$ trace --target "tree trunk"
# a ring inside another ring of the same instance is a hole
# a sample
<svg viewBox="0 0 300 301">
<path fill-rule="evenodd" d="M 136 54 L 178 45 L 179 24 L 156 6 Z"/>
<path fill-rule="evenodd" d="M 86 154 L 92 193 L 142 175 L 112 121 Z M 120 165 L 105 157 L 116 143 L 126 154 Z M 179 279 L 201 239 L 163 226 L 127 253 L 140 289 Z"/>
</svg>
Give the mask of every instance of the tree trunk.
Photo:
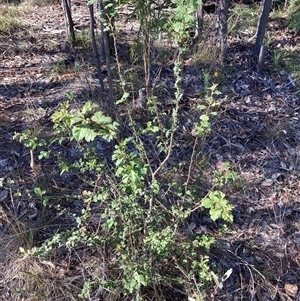
<svg viewBox="0 0 300 301">
<path fill-rule="evenodd" d="M 263 7 L 258 23 L 258 27 L 256 37 L 256 41 L 254 46 L 253 55 L 256 59 L 259 55 L 260 51 L 265 34 L 266 28 L 271 7 L 272 7 L 272 0 L 264 0 L 263 3 Z"/>
<path fill-rule="evenodd" d="M 113 111 L 114 102 L 113 97 L 113 84 L 112 73 L 110 57 L 109 36 L 107 32 L 106 30 L 105 32 L 105 27 L 102 20 L 106 19 L 105 18 L 104 13 L 104 5 L 102 1 L 100 0 L 99 2 L 100 14 L 101 32 L 101 36 L 104 48 L 106 64 L 108 73 L 108 86 L 109 84 L 108 91 L 108 113 L 111 117 L 112 116 L 114 112 Z"/>
<path fill-rule="evenodd" d="M 203 4 L 201 0 L 199 0 L 199 5 L 196 11 L 196 28 L 195 33 L 194 40 L 196 43 L 199 39 L 203 28 Z"/>
<path fill-rule="evenodd" d="M 71 4 L 71 0 L 62 0 L 62 4 L 64 15 L 66 30 L 66 40 L 72 45 L 74 45 L 75 41 L 75 37 L 74 24 L 72 19 Z"/>
<path fill-rule="evenodd" d="M 257 72 L 260 74 L 264 73 L 263 72 L 263 66 L 265 61 L 265 57 L 267 52 L 267 47 L 264 45 L 262 45 L 260 51 L 258 61 L 257 68 Z"/>
<path fill-rule="evenodd" d="M 220 5 L 218 13 L 217 28 L 217 35 L 220 41 L 220 56 L 222 63 L 225 59 L 227 50 L 227 44 L 228 24 L 228 16 L 229 0 L 220 0 L 219 5 Z"/>
<path fill-rule="evenodd" d="M 97 70 L 97 73 L 100 86 L 100 92 L 103 93 L 104 91 L 103 75 L 102 75 L 100 58 L 98 49 L 95 37 L 95 33 L 94 28 L 95 28 L 94 9 L 94 5 L 92 4 L 89 5 L 90 23 L 90 33 L 91 41 L 94 57 Z"/>
<path fill-rule="evenodd" d="M 99 7 L 101 11 L 101 17 L 102 21 L 100 20 L 103 25 L 104 25 L 105 31 L 107 35 L 109 49 L 110 55 L 114 55 L 115 53 L 114 44 L 115 24 L 115 17 L 111 15 L 112 14 L 108 11 L 113 8 L 109 7 L 108 10 L 105 6 L 106 1 L 104 0 L 99 0 Z M 110 3 L 110 4 L 115 5 L 115 2 L 111 0 Z"/>
</svg>

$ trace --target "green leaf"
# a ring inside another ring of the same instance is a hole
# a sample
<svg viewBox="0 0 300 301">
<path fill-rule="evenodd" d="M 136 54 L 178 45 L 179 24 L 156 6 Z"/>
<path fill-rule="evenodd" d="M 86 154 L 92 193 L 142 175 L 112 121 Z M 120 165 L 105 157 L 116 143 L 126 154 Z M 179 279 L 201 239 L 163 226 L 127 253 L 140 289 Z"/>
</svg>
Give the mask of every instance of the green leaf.
<svg viewBox="0 0 300 301">
<path fill-rule="evenodd" d="M 153 127 L 149 128 L 150 131 L 154 133 L 155 133 L 159 132 L 160 128 L 157 126 L 151 126 Z"/>
<path fill-rule="evenodd" d="M 174 26 L 174 30 L 177 32 L 181 32 L 183 30 L 183 26 L 182 22 L 177 22 L 172 26 Z"/>
<path fill-rule="evenodd" d="M 200 116 L 200 119 L 203 121 L 209 121 L 209 116 L 204 114 Z"/>
<path fill-rule="evenodd" d="M 50 151 L 40 151 L 40 153 L 38 157 L 39 159 L 40 160 L 44 158 L 48 159 L 50 155 Z"/>
<path fill-rule="evenodd" d="M 204 110 L 208 107 L 206 105 L 198 105 L 199 110 Z"/>
<path fill-rule="evenodd" d="M 122 98 L 116 101 L 116 103 L 117 105 L 123 103 L 127 100 L 130 95 L 128 92 L 125 92 L 122 97 Z"/>
<path fill-rule="evenodd" d="M 73 137 L 79 142 L 85 139 L 87 142 L 91 142 L 92 141 L 97 137 L 98 133 L 93 129 L 85 125 L 78 125 L 73 127 L 72 132 Z"/>
<path fill-rule="evenodd" d="M 101 111 L 96 112 L 92 117 L 91 120 L 98 124 L 111 124 L 112 122 L 112 118 L 104 115 Z"/>
<path fill-rule="evenodd" d="M 70 125 L 73 125 L 77 123 L 81 123 L 85 121 L 85 120 L 82 116 L 78 115 L 71 117 L 70 120 Z"/>
<path fill-rule="evenodd" d="M 204 208 L 208 209 L 212 207 L 212 203 L 211 199 L 207 198 L 206 198 L 204 199 L 203 199 L 201 203 Z"/>
<path fill-rule="evenodd" d="M 218 207 L 218 209 L 211 209 L 210 212 L 210 218 L 214 221 L 215 221 L 219 218 L 221 217 L 222 209 L 221 211 Z"/>
<path fill-rule="evenodd" d="M 99 106 L 98 105 L 89 101 L 90 102 L 88 102 L 84 105 L 82 109 L 82 113 L 85 114 L 95 108 Z"/>
<path fill-rule="evenodd" d="M 40 187 L 36 187 L 35 186 L 34 191 L 37 196 L 42 196 L 44 194 L 44 190 L 43 192 Z"/>
</svg>

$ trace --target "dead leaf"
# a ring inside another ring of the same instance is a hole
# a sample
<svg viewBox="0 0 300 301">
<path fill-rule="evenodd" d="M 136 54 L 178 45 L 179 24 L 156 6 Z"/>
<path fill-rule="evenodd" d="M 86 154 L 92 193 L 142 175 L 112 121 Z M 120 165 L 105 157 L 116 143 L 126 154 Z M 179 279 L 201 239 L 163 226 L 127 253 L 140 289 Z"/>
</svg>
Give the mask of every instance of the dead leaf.
<svg viewBox="0 0 300 301">
<path fill-rule="evenodd" d="M 184 233 L 189 236 L 194 235 L 194 234 L 193 232 L 196 227 L 196 224 L 193 222 L 192 222 L 187 226 L 188 227 L 184 229 Z"/>
<path fill-rule="evenodd" d="M 284 175 L 281 173 L 274 173 L 271 178 L 272 181 L 278 180 L 281 181 L 284 179 Z"/>
<path fill-rule="evenodd" d="M 271 202 L 275 202 L 277 199 L 277 195 L 275 194 L 273 194 L 267 199 Z"/>
<path fill-rule="evenodd" d="M 8 195 L 8 190 L 2 190 L 0 193 L 0 202 L 5 200 Z"/>
<path fill-rule="evenodd" d="M 274 182 L 272 179 L 267 179 L 261 183 L 261 186 L 268 187 L 272 186 Z"/>
<path fill-rule="evenodd" d="M 286 283 L 284 288 L 285 288 L 286 291 L 288 295 L 295 297 L 297 294 L 298 290 L 298 286 L 294 284 Z"/>
<path fill-rule="evenodd" d="M 5 167 L 7 164 L 6 160 L 7 161 L 6 159 L 2 159 L 4 160 L 0 160 L 0 167 Z"/>
<path fill-rule="evenodd" d="M 207 226 L 203 226 L 201 225 L 196 229 L 195 233 L 196 232 L 198 234 L 205 233 L 209 232 L 207 230 Z"/>
<path fill-rule="evenodd" d="M 259 301 L 264 301 L 264 299 L 263 298 L 259 287 L 257 287 L 256 290 L 256 295 Z"/>
<path fill-rule="evenodd" d="M 277 89 L 277 90 L 282 88 L 282 84 L 280 83 L 275 83 L 274 88 Z"/>
</svg>

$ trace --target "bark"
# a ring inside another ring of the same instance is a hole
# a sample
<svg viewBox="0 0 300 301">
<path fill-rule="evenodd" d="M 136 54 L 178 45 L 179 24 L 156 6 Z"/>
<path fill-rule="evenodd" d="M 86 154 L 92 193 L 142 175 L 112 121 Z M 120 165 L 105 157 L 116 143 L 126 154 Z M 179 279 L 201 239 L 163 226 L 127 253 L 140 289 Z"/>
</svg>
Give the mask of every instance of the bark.
<svg viewBox="0 0 300 301">
<path fill-rule="evenodd" d="M 194 39 L 196 41 L 198 41 L 200 37 L 203 27 L 203 4 L 201 0 L 199 0 L 199 5 L 196 11 L 196 27 Z"/>
<path fill-rule="evenodd" d="M 288 6 L 289 0 L 285 0 L 284 7 L 285 10 Z"/>
<path fill-rule="evenodd" d="M 228 24 L 228 18 L 229 0 L 220 0 L 219 5 L 220 5 L 218 14 L 217 27 L 217 31 L 220 41 L 220 56 L 222 61 L 224 61 L 226 56 L 227 48 L 227 44 Z"/>
<path fill-rule="evenodd" d="M 75 41 L 75 37 L 74 24 L 72 17 L 71 6 L 71 0 L 62 0 L 62 4 L 64 15 L 66 30 L 66 40 L 72 45 L 74 45 Z"/>
<path fill-rule="evenodd" d="M 102 20 L 105 18 L 104 13 L 104 6 L 102 1 L 99 1 L 100 14 L 101 32 L 101 36 L 104 48 L 105 55 L 105 59 L 108 73 L 108 86 L 109 84 L 108 91 L 108 107 L 109 111 L 108 114 L 112 115 L 113 113 L 114 100 L 113 99 L 113 84 L 112 73 L 110 57 L 109 37 L 107 31 L 106 33 L 105 28 Z"/>
<path fill-rule="evenodd" d="M 110 55 L 114 55 L 115 53 L 114 43 L 115 23 L 115 19 L 105 8 L 105 0 L 99 0 L 99 5 L 101 12 L 101 17 L 105 22 L 103 23 L 108 24 L 109 29 L 107 29 L 107 25 L 105 27 L 105 31 L 107 35 Z"/>
<path fill-rule="evenodd" d="M 258 62 L 257 67 L 257 72 L 260 74 L 264 73 L 263 72 L 263 67 L 265 60 L 266 53 L 267 51 L 267 47 L 264 45 L 262 45 L 260 50 Z"/>
<path fill-rule="evenodd" d="M 100 58 L 98 49 L 95 37 L 95 32 L 94 27 L 95 29 L 94 9 L 94 5 L 92 3 L 90 6 L 89 4 L 90 23 L 90 33 L 91 41 L 94 57 L 97 70 L 97 73 L 100 86 L 100 92 L 103 93 L 104 91 L 103 75 L 102 75 Z"/>
<path fill-rule="evenodd" d="M 253 56 L 257 58 L 259 55 L 262 44 L 264 38 L 269 15 L 271 7 L 272 7 L 272 0 L 264 0 L 263 3 L 263 7 L 258 23 L 258 27 L 256 37 L 256 42 L 254 46 L 253 55 Z"/>
</svg>

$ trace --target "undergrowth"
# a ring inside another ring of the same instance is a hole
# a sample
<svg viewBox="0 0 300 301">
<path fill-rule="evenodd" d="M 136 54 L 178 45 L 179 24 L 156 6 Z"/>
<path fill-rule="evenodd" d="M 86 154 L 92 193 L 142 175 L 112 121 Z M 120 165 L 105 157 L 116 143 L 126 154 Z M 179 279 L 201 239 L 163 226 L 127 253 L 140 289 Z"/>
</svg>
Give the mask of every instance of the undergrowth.
<svg viewBox="0 0 300 301">
<path fill-rule="evenodd" d="M 287 10 L 288 15 L 286 21 L 287 27 L 295 31 L 299 31 L 300 27 L 300 1 L 298 0 L 293 0 L 289 2 Z"/>
<path fill-rule="evenodd" d="M 217 281 L 218 277 L 210 268 L 208 253 L 216 238 L 206 230 L 204 225 L 196 224 L 193 216 L 208 214 L 213 222 L 222 219 L 230 224 L 233 220 L 232 207 L 221 190 L 228 181 L 235 181 L 235 175 L 228 164 L 222 165 L 216 173 L 211 189 L 203 193 L 194 183 L 194 177 L 203 172 L 192 169 L 196 159 L 196 152 L 205 137 L 211 130 L 210 117 L 215 115 L 215 109 L 218 104 L 213 98 L 217 91 L 215 86 L 207 90 L 208 95 L 198 109 L 202 113 L 190 132 L 193 138 L 193 150 L 186 160 L 184 168 L 181 162 L 168 166 L 176 148 L 178 132 L 181 126 L 179 119 L 179 102 L 182 94 L 180 85 L 181 79 L 181 64 L 179 56 L 173 69 L 176 76 L 176 94 L 175 104 L 170 115 L 165 117 L 170 121 L 162 124 L 160 110 L 155 101 L 149 102 L 145 122 L 137 121 L 129 111 L 130 120 L 129 125 L 131 134 L 124 138 L 120 130 L 120 123 L 103 114 L 97 105 L 88 101 L 80 111 L 71 111 L 69 101 L 65 102 L 52 116 L 56 135 L 48 143 L 63 145 L 74 143 L 80 155 L 78 159 L 72 162 L 60 153 L 55 153 L 62 174 L 72 174 L 80 176 L 82 182 L 79 194 L 73 193 L 72 202 L 79 202 L 81 210 L 68 214 L 73 221 L 67 230 L 59 231 L 39 246 L 28 249 L 21 249 L 25 256 L 36 256 L 44 260 L 63 247 L 71 252 L 81 246 L 99 252 L 103 257 L 101 266 L 85 283 L 79 296 L 82 300 L 88 298 L 97 290 L 101 290 L 103 297 L 113 293 L 115 301 L 130 296 L 143 301 L 143 291 L 150 288 L 157 289 L 166 286 L 172 286 L 182 291 L 183 295 L 196 297 L 199 301 L 205 294 L 204 288 L 207 281 Z M 35 193 L 43 200 L 44 206 L 51 208 L 60 206 L 59 200 L 53 203 L 46 197 L 47 191 L 35 188 Z M 46 143 L 38 143 L 26 133 L 18 135 L 19 139 L 35 150 Z M 42 151 L 39 158 L 50 156 L 47 152 Z M 99 144 L 109 150 L 103 153 L 99 149 Z M 149 142 L 155 144 L 155 149 L 149 150 Z M 174 173 L 180 173 L 180 177 L 174 178 Z M 60 212 L 65 216 L 65 209 Z"/>
<path fill-rule="evenodd" d="M 145 102 L 141 100 L 133 106 L 127 100 L 129 93 L 125 92 L 123 97 L 117 102 L 119 106 L 127 108 L 126 135 L 122 130 L 122 122 L 104 114 L 97 104 L 87 101 L 81 109 L 71 110 L 70 100 L 63 103 L 60 108 L 52 116 L 54 135 L 49 141 L 40 140 L 29 132 L 20 133 L 15 136 L 36 154 L 41 149 L 39 159 L 47 160 L 51 155 L 58 164 L 62 176 L 74 176 L 80 178 L 79 190 L 67 195 L 62 192 L 58 200 L 52 200 L 47 187 L 37 185 L 33 192 L 48 210 L 57 210 L 60 216 L 69 219 L 69 226 L 60 228 L 39 245 L 21 249 L 25 258 L 36 257 L 46 261 L 62 249 L 66 249 L 70 254 L 81 248 L 97 253 L 102 263 L 84 282 L 78 297 L 87 300 L 98 291 L 104 299 L 108 297 L 117 300 L 129 298 L 144 300 L 145 292 L 153 290 L 159 299 L 164 299 L 158 296 L 163 287 L 170 286 L 181 292 L 182 297 L 187 296 L 200 300 L 205 296 L 205 285 L 211 281 L 218 283 L 218 275 L 210 268 L 209 251 L 216 239 L 199 220 L 202 215 L 207 215 L 212 222 L 223 220 L 225 224 L 233 222 L 232 208 L 221 188 L 229 182 L 235 180 L 235 175 L 228 164 L 222 165 L 216 173 L 209 190 L 203 191 L 195 179 L 201 177 L 203 171 L 195 169 L 205 136 L 211 132 L 211 118 L 216 116 L 219 104 L 216 97 L 219 93 L 216 85 L 210 86 L 207 78 L 204 99 L 197 106 L 198 113 L 189 131 L 191 146 L 188 155 L 184 158 L 176 158 L 176 153 L 182 131 L 188 131 L 181 122 L 180 104 L 182 97 L 182 66 L 184 47 L 180 47 L 174 65 L 175 90 L 172 106 L 168 111 L 164 111 L 154 95 L 149 94 Z M 72 145 L 77 155 L 75 159 L 59 151 L 53 151 L 58 145 Z M 180 46 L 186 38 L 181 32 L 186 28 L 175 28 L 173 33 Z M 69 205 L 77 203 L 79 209 L 74 210 L 62 205 L 64 199 L 69 199 Z M 178 14 L 174 20 L 177 25 Z M 42 149 L 48 145 L 49 150 Z"/>
<path fill-rule="evenodd" d="M 205 164 L 199 164 L 206 136 L 210 133 L 212 120 L 218 116 L 218 85 L 213 82 L 222 74 L 216 70 L 213 76 L 204 73 L 205 88 L 197 105 L 194 119 L 189 124 L 182 122 L 181 104 L 183 95 L 182 76 L 186 42 L 190 38 L 187 33 L 194 21 L 194 13 L 198 1 L 192 1 L 188 7 L 185 1 L 177 0 L 174 14 L 168 11 L 163 23 L 155 23 L 158 16 L 147 14 L 155 1 L 138 1 L 134 12 L 142 22 L 136 44 L 141 38 L 143 72 L 146 94 L 145 101 L 129 101 L 132 91 L 127 91 L 126 74 L 122 73 L 116 52 L 116 62 L 120 78 L 118 90 L 123 91 L 123 95 L 115 104 L 115 111 L 126 111 L 126 119 L 119 120 L 117 114 L 106 115 L 99 105 L 87 100 L 80 108 L 74 109 L 72 92 L 67 96 L 67 100 L 52 114 L 53 136 L 41 140 L 39 134 L 28 131 L 15 135 L 33 154 L 39 154 L 38 158 L 47 164 L 55 163 L 59 172 L 55 175 L 37 176 L 37 181 L 22 194 L 39 200 L 40 212 L 49 212 L 49 217 L 45 221 L 39 235 L 31 236 L 31 225 L 25 225 L 20 231 L 30 233 L 25 242 L 17 245 L 22 258 L 17 275 L 23 275 L 22 281 L 30 285 L 17 284 L 12 294 L 34 300 L 51 300 L 55 284 L 62 282 L 60 296 L 65 294 L 71 300 L 89 300 L 95 297 L 113 300 L 145 300 L 149 291 L 159 300 L 165 300 L 165 288 L 170 287 L 184 299 L 203 300 L 207 295 L 206 286 L 212 282 L 219 287 L 230 275 L 230 269 L 220 283 L 218 272 L 211 268 L 209 253 L 218 235 L 225 235 L 227 226 L 233 222 L 232 207 L 222 188 L 236 180 L 236 173 L 226 161 L 219 165 L 212 179 L 205 178 Z M 167 109 L 161 105 L 155 92 L 160 88 L 154 85 L 153 90 L 149 89 L 151 54 L 154 36 L 163 29 L 177 46 L 177 53 L 174 57 L 174 86 L 171 94 L 172 102 Z M 188 150 L 184 156 L 179 156 L 183 134 L 188 138 Z M 203 218 L 215 225 L 214 232 L 209 232 Z M 76 270 L 74 280 L 66 274 L 68 268 Z M 35 266 L 35 261 L 45 265 L 46 274 Z M 63 188 L 57 182 L 61 176 L 65 180 Z M 86 44 L 88 35 L 82 35 L 82 45 Z M 129 76 L 131 80 L 139 72 L 135 70 Z M 35 167 L 32 154 L 32 171 L 39 172 Z M 47 228 L 47 221 L 53 226 L 53 231 Z M 56 71 L 64 67 L 58 62 Z M 112 3 L 107 9 L 116 10 Z M 62 224 L 56 225 L 58 219 Z M 79 259 L 72 263 L 74 257 Z"/>
<path fill-rule="evenodd" d="M 1 15 L 0 16 L 0 33 L 8 32 L 13 31 L 21 27 L 22 27 L 22 23 L 19 18 L 20 12 L 17 6 L 10 5 L 0 4 Z"/>
</svg>

